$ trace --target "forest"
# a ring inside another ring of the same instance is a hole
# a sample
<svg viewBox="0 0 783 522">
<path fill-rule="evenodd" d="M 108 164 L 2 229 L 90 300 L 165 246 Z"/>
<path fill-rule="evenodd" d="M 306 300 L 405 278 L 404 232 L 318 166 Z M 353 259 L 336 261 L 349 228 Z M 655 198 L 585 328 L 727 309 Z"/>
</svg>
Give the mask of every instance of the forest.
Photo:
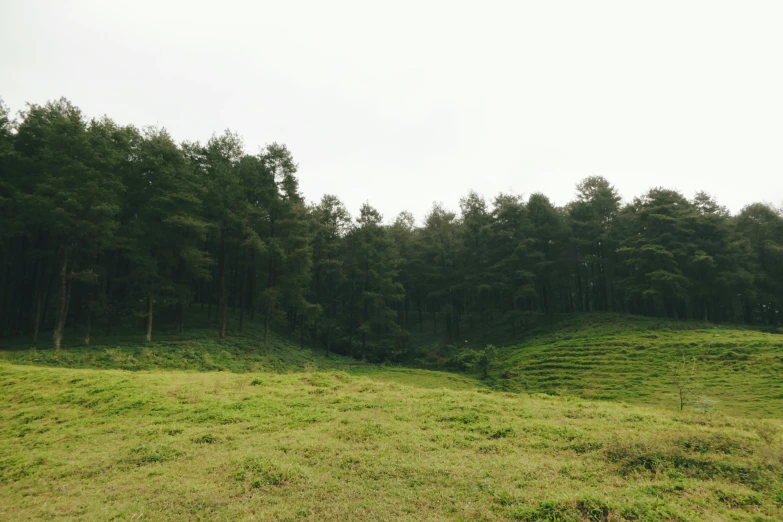
<svg viewBox="0 0 783 522">
<path fill-rule="evenodd" d="M 41 105 L 32 104 L 15 116 L 0 102 L 0 337 L 22 337 L 59 348 L 65 335 L 88 343 L 98 327 L 105 336 L 120 326 L 135 328 L 140 338 L 150 340 L 162 329 L 184 332 L 189 326 L 187 309 L 199 307 L 222 338 L 241 331 L 246 320 L 261 321 L 266 338 L 271 330 L 286 332 L 325 351 L 373 361 L 404 360 L 411 332 L 426 325 L 447 339 L 457 339 L 464 329 L 502 325 L 521 332 L 537 317 L 572 312 L 609 311 L 677 319 L 776 326 L 783 322 L 783 212 L 768 203 L 750 203 L 734 215 L 705 191 L 690 198 L 673 189 L 655 187 L 627 202 L 603 176 L 587 177 L 576 186 L 574 200 L 560 208 L 544 195 L 499 194 L 490 201 L 471 191 L 460 200 L 457 213 L 438 202 L 420 222 L 405 210 L 391 220 L 366 203 L 353 217 L 337 195 L 324 195 L 319 202 L 308 202 L 298 187 L 296 161 L 286 146 L 272 142 L 255 155 L 247 153 L 241 137 L 227 130 L 205 142 L 177 141 L 164 128 L 123 126 L 106 117 L 90 119 L 64 98 Z"/>
</svg>

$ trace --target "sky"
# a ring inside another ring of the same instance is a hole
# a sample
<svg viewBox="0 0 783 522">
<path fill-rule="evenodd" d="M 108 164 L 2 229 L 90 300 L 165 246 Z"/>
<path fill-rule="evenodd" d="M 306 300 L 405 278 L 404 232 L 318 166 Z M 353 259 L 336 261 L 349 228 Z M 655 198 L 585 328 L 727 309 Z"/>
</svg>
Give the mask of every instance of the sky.
<svg viewBox="0 0 783 522">
<path fill-rule="evenodd" d="M 247 1 L 1 0 L 0 9 L 0 95 L 12 111 L 65 96 L 91 117 L 107 115 L 120 124 L 165 126 L 178 141 L 202 140 L 229 128 L 243 136 L 247 152 L 256 153 L 269 142 L 286 143 L 299 165 L 300 190 L 310 202 L 327 193 L 338 195 L 354 215 L 365 201 L 379 209 L 388 221 L 405 209 L 421 220 L 436 200 L 457 211 L 460 198 L 472 189 L 491 201 L 500 192 L 528 195 L 541 191 L 561 206 L 573 199 L 577 182 L 591 174 L 607 177 L 627 201 L 655 186 L 678 189 L 688 197 L 703 189 L 734 212 L 755 201 L 783 204 L 783 2 L 774 1 L 491 1 Z"/>
</svg>

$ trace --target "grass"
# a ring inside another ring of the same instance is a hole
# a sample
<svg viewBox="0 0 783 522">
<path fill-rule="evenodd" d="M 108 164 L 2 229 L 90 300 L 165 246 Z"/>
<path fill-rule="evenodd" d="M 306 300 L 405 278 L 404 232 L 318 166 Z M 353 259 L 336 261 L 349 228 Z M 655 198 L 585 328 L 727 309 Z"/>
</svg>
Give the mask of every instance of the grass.
<svg viewBox="0 0 783 522">
<path fill-rule="evenodd" d="M 144 342 L 143 329 L 125 324 L 115 327 L 115 334 L 110 336 L 101 335 L 101 330 L 94 334 L 90 346 L 86 345 L 75 330 L 67 331 L 62 351 L 52 350 L 48 332 L 41 335 L 37 346 L 25 338 L 4 339 L 0 351 L 0 360 L 17 364 L 29 364 L 71 368 L 118 369 L 135 371 L 154 370 L 227 371 L 238 373 L 265 371 L 284 372 L 301 370 L 314 367 L 340 367 L 359 364 L 353 359 L 332 354 L 327 358 L 323 352 L 300 347 L 279 335 L 271 332 L 268 342 L 264 342 L 262 324 L 246 320 L 244 332 L 230 331 L 226 339 L 219 339 L 216 327 L 203 312 L 192 310 L 188 317 L 193 325 L 183 333 L 178 333 L 172 329 L 155 331 L 151 342 Z M 230 314 L 230 325 L 237 323 L 235 314 Z"/>
<path fill-rule="evenodd" d="M 0 361 L 16 363 L 75 368 L 139 370 L 178 370 L 243 372 L 262 371 L 273 371 L 282 372 L 300 370 L 313 366 L 323 367 L 356 364 L 353 359 L 335 356 L 328 358 L 307 349 L 300 349 L 273 335 L 268 344 L 249 337 L 231 337 L 222 340 L 205 336 L 201 339 L 174 339 L 140 343 L 118 338 L 115 342 L 98 345 L 69 347 L 58 352 L 50 348 L 40 349 L 34 347 L 0 351 Z"/>
<path fill-rule="evenodd" d="M 498 393 L 476 387 L 473 380 L 455 375 L 432 388 L 433 372 L 403 369 L 246 374 L 61 369 L 0 364 L 3 403 L 0 454 L 0 518 L 11 520 L 60 519 L 77 520 L 391 520 L 755 520 L 780 520 L 783 491 L 780 439 L 763 440 L 752 421 L 707 415 L 674 414 L 620 404 L 536 395 Z M 767 424 L 775 435 L 780 425 Z"/>
<path fill-rule="evenodd" d="M 120 339 L 87 348 L 75 345 L 58 353 L 16 345 L 0 354 L 0 520 L 351 520 L 694 521 L 703 520 L 775 521 L 783 519 L 783 442 L 773 379 L 762 379 L 777 356 L 780 336 L 740 329 L 706 330 L 679 323 L 613 316 L 591 316 L 560 321 L 502 348 L 502 364 L 487 382 L 463 374 L 366 364 L 298 349 L 277 336 L 264 346 L 253 332 L 221 341 L 208 334 L 178 338 L 173 334 L 147 346 Z M 699 357 L 705 362 L 703 394 L 721 399 L 713 408 L 674 410 L 673 391 L 663 377 L 638 378 L 673 360 L 682 348 L 696 353 L 708 338 L 712 343 Z M 722 395 L 714 390 L 718 377 L 731 389 Z M 731 368 L 743 362 L 745 382 Z M 500 391 L 501 387 L 525 387 L 527 392 Z M 613 351 L 618 372 L 610 372 Z"/>
<path fill-rule="evenodd" d="M 495 385 L 501 388 L 554 395 L 572 395 L 592 399 L 620 401 L 677 410 L 676 389 L 672 382 L 672 367 L 685 356 L 687 360 L 696 360 L 694 399 L 688 407 L 726 414 L 783 418 L 783 335 L 730 326 L 706 326 L 702 323 L 665 320 L 615 314 L 587 314 L 563 318 L 549 326 L 536 329 L 521 338 L 491 337 L 487 340 L 502 346 L 499 363 L 492 375 Z"/>
</svg>

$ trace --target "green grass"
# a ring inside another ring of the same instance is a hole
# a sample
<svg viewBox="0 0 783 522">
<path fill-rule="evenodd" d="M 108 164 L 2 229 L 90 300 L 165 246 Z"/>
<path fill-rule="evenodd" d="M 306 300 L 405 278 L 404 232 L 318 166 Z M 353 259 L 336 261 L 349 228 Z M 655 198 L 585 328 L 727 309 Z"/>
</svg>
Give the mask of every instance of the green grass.
<svg viewBox="0 0 783 522">
<path fill-rule="evenodd" d="M 209 331 L 181 336 L 167 333 L 151 344 L 135 344 L 133 337 L 102 340 L 88 348 L 75 344 L 57 353 L 17 343 L 0 355 L 0 520 L 447 520 L 598 521 L 721 520 L 774 521 L 783 519 L 783 444 L 775 372 L 782 336 L 741 329 L 703 329 L 699 325 L 607 315 L 565 319 L 507 343 L 492 379 L 421 369 L 367 365 L 298 348 L 276 335 L 267 346 L 254 330 L 220 341 Z M 676 410 L 663 368 L 683 350 L 701 358 L 703 386 L 699 393 L 716 400 L 711 408 Z M 420 340 L 438 347 L 437 338 Z"/>
<path fill-rule="evenodd" d="M 171 330 L 155 330 L 152 342 L 145 342 L 142 329 L 125 324 L 115 328 L 115 334 L 110 336 L 101 335 L 101 330 L 97 331 L 88 347 L 74 330 L 67 331 L 61 351 L 52 350 L 48 332 L 42 335 L 37 346 L 25 338 L 6 339 L 0 347 L 0 361 L 15 363 L 74 368 L 141 370 L 176 370 L 248 372 L 269 371 L 279 372 L 296 371 L 316 367 L 340 367 L 360 364 L 353 359 L 332 354 L 327 358 L 323 351 L 304 348 L 274 333 L 270 333 L 269 342 L 263 342 L 263 331 L 260 324 L 247 321 L 243 332 L 230 331 L 226 339 L 219 339 L 217 329 L 202 311 L 192 310 L 188 318 L 194 325 L 181 334 Z M 229 325 L 234 325 L 239 321 L 232 315 Z"/>
<path fill-rule="evenodd" d="M 248 372 L 257 371 L 275 371 L 280 372 L 300 370 L 313 366 L 319 367 L 358 364 L 352 359 L 336 356 L 327 358 L 308 349 L 300 349 L 273 335 L 268 343 L 246 337 L 230 337 L 224 340 L 206 337 L 202 339 L 174 339 L 149 342 L 132 342 L 126 339 L 99 345 L 69 347 L 58 352 L 48 347 L 43 349 L 32 347 L 0 351 L 0 361 L 15 363 L 77 368 L 139 370 L 182 370 Z"/>
<path fill-rule="evenodd" d="M 445 376 L 433 387 L 434 372 L 404 369 L 245 374 L 62 369 L 0 364 L 3 403 L 0 433 L 0 518 L 11 520 L 59 519 L 76 520 L 392 520 L 573 520 L 780 520 L 783 489 L 780 441 L 763 442 L 752 421 L 710 415 L 674 414 L 609 402 L 487 391 L 465 377 Z"/>
<path fill-rule="evenodd" d="M 677 409 L 676 390 L 672 383 L 672 366 L 684 356 L 689 360 L 696 359 L 695 407 L 735 415 L 783 417 L 783 335 L 731 327 L 706 327 L 700 323 L 679 322 L 609 314 L 568 318 L 553 327 L 536 332 L 523 342 L 505 347 L 502 351 L 500 365 L 494 375 L 500 381 L 503 373 L 509 372 L 518 387 L 534 392 L 621 401 Z"/>
</svg>

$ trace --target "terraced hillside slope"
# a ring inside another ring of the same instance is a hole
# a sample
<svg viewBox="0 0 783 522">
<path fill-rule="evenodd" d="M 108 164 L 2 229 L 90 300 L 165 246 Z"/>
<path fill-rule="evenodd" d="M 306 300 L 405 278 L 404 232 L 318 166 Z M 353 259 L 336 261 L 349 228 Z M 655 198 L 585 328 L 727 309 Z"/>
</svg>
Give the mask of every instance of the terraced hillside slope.
<svg viewBox="0 0 783 522">
<path fill-rule="evenodd" d="M 567 317 L 548 327 L 537 329 L 520 342 L 501 337 L 495 341 L 504 346 L 500 351 L 500 360 L 492 375 L 499 382 L 510 388 L 556 395 L 574 395 L 586 398 L 621 401 L 673 409 L 678 409 L 677 388 L 673 382 L 676 369 L 685 360 L 693 374 L 692 399 L 687 407 L 734 415 L 783 417 L 783 334 L 765 332 L 733 326 L 708 326 L 695 322 L 681 322 L 615 314 L 594 314 Z"/>
</svg>

